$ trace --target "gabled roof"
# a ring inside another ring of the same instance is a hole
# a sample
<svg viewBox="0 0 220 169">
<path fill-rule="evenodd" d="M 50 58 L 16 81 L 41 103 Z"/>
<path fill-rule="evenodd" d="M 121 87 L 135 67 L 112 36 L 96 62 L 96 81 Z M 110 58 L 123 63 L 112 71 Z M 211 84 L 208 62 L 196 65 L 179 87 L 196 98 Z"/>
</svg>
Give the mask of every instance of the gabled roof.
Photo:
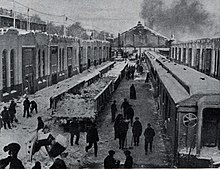
<svg viewBox="0 0 220 169">
<path fill-rule="evenodd" d="M 140 22 L 140 20 L 137 25 L 122 33 L 120 34 L 124 34 L 128 32 L 134 31 L 141 28 L 142 29 L 143 29 L 152 33 L 153 35 L 161 37 L 168 40 L 170 39 L 165 36 L 157 32 L 146 26 L 143 26 Z"/>
</svg>

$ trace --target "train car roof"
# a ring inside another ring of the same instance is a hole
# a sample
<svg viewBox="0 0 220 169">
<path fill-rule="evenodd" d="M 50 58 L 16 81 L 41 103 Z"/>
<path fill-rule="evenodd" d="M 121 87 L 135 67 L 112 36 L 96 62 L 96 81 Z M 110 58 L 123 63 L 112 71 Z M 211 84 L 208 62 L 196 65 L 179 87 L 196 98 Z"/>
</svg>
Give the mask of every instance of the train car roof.
<svg viewBox="0 0 220 169">
<path fill-rule="evenodd" d="M 175 103 L 192 98 L 201 98 L 197 96 L 199 95 L 220 94 L 220 81 L 204 74 L 184 65 L 180 65 L 170 61 L 163 56 L 154 52 L 149 52 L 154 58 L 154 64 L 153 64 L 155 68 L 159 74 L 160 77 L 174 101 Z M 167 78 L 165 78 L 165 74 L 169 74 L 170 76 L 167 75 Z M 180 91 L 176 91 L 178 90 L 178 87 Z M 198 99 L 194 99 L 192 100 L 196 100 Z"/>
</svg>

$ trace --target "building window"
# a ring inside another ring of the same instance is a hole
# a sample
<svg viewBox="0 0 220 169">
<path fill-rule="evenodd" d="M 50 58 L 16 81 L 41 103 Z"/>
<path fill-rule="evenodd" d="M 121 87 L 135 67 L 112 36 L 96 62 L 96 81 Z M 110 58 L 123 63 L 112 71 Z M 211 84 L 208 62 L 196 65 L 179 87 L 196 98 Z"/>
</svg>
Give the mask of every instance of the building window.
<svg viewBox="0 0 220 169">
<path fill-rule="evenodd" d="M 6 67 L 7 63 L 7 60 L 6 62 L 7 56 L 7 52 L 5 49 L 2 54 L 2 80 L 3 90 L 2 88 L 3 93 L 6 92 L 7 92 L 7 65 Z"/>
<path fill-rule="evenodd" d="M 62 62 L 60 61 L 62 60 L 61 56 L 62 58 L 62 53 L 60 52 L 62 52 L 60 47 L 59 52 L 59 67 L 61 72 L 61 68 L 62 64 L 61 66 Z"/>
<path fill-rule="evenodd" d="M 61 61 L 62 65 L 62 72 L 64 69 L 64 47 L 62 50 L 62 63 Z"/>
<path fill-rule="evenodd" d="M 45 64 L 46 66 L 45 61 L 45 51 L 43 49 L 42 56 L 42 71 L 44 77 L 45 75 Z"/>
<path fill-rule="evenodd" d="M 13 90 L 15 85 L 15 73 L 14 69 L 15 65 L 15 53 L 13 48 L 10 53 L 10 76 L 11 86 L 11 90 Z"/>
<path fill-rule="evenodd" d="M 38 76 L 40 79 L 41 75 L 41 50 L 39 48 L 38 53 Z"/>
</svg>

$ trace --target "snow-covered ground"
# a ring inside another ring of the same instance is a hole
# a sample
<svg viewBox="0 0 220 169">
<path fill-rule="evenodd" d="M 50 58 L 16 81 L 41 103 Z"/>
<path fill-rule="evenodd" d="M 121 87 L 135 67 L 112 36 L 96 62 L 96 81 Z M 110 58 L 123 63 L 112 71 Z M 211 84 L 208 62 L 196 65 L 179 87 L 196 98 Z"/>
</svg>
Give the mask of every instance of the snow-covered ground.
<svg viewBox="0 0 220 169">
<path fill-rule="evenodd" d="M 49 97 L 55 96 L 68 90 L 80 82 L 88 79 L 100 73 L 99 71 L 108 66 L 112 65 L 114 62 L 107 62 L 95 67 L 97 68 L 93 67 L 86 71 L 80 74 L 76 75 L 57 84 L 43 89 L 39 91 L 32 95 L 28 96 L 30 101 L 33 100 L 37 101 L 39 111 L 37 115 L 34 111 L 31 115 L 33 116 L 30 118 L 22 118 L 23 112 L 23 105 L 24 97 L 19 98 L 21 99 L 15 100 L 17 103 L 17 109 L 16 107 L 17 112 L 16 116 L 17 116 L 19 123 L 14 125 L 13 129 L 2 129 L 0 135 L 0 159 L 8 155 L 3 151 L 3 147 L 8 144 L 12 142 L 16 142 L 20 144 L 22 148 L 21 149 L 18 156 L 22 161 L 26 168 L 31 168 L 37 160 L 42 162 L 43 169 L 47 169 L 51 165 L 53 161 L 51 159 L 45 158 L 41 154 L 36 154 L 32 162 L 28 161 L 26 150 L 26 145 L 27 141 L 31 138 L 33 134 L 35 134 L 34 130 L 37 126 L 37 117 L 40 115 L 47 125 L 52 126 L 52 135 L 55 136 L 61 134 L 65 136 L 69 139 L 68 133 L 64 133 L 60 127 L 55 124 L 52 116 L 51 115 L 51 110 L 49 110 Z M 66 151 L 76 152 L 74 153 L 68 153 L 70 154 L 65 161 L 67 160 L 67 164 L 71 161 L 71 165 L 78 164 L 77 160 L 80 155 L 76 153 L 81 149 L 85 150 L 84 149 L 85 143 L 81 143 L 79 147 L 68 147 Z M 121 63 L 116 63 L 114 67 L 111 71 L 119 72 L 126 63 L 120 62 Z M 85 97 L 88 91 L 90 93 L 89 89 L 94 90 L 96 89 L 96 86 L 92 85 L 89 87 L 84 89 Z M 84 106 L 76 104 L 77 105 L 73 105 L 74 109 L 80 110 Z M 0 107 L 9 106 L 9 103 L 0 103 Z M 85 133 L 82 133 L 80 139 L 85 140 Z M 73 100 L 69 98 L 74 96 L 66 94 L 68 100 Z M 61 109 L 60 114 L 63 113 Z"/>
</svg>

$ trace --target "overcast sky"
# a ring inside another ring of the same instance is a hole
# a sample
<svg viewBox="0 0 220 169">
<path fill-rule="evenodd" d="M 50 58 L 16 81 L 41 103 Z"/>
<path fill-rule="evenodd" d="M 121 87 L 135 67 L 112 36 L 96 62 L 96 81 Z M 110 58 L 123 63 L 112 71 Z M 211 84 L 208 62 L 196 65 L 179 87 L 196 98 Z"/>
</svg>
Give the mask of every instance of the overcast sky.
<svg viewBox="0 0 220 169">
<path fill-rule="evenodd" d="M 60 15 L 66 14 L 65 15 L 72 19 L 72 20 L 67 21 L 67 24 L 70 24 L 74 21 L 79 21 L 86 28 L 101 30 L 105 30 L 115 34 L 122 32 L 136 25 L 140 19 L 139 15 L 141 8 L 141 4 L 142 0 L 15 0 L 29 7 L 45 13 Z M 220 0 L 199 0 L 206 6 L 204 6 L 207 10 L 220 16 Z M 44 20 L 47 21 L 52 20 L 60 24 L 64 21 L 64 17 L 59 17 L 49 16 L 42 14 L 30 10 L 30 14 L 32 15 L 36 13 Z M 12 9 L 13 5 L 13 0 L 0 0 L 0 6 L 5 8 Z M 27 13 L 27 8 L 21 6 L 17 4 L 15 5 L 16 10 L 23 13 Z M 165 4 L 169 4 L 176 0 L 164 0 Z"/>
</svg>

